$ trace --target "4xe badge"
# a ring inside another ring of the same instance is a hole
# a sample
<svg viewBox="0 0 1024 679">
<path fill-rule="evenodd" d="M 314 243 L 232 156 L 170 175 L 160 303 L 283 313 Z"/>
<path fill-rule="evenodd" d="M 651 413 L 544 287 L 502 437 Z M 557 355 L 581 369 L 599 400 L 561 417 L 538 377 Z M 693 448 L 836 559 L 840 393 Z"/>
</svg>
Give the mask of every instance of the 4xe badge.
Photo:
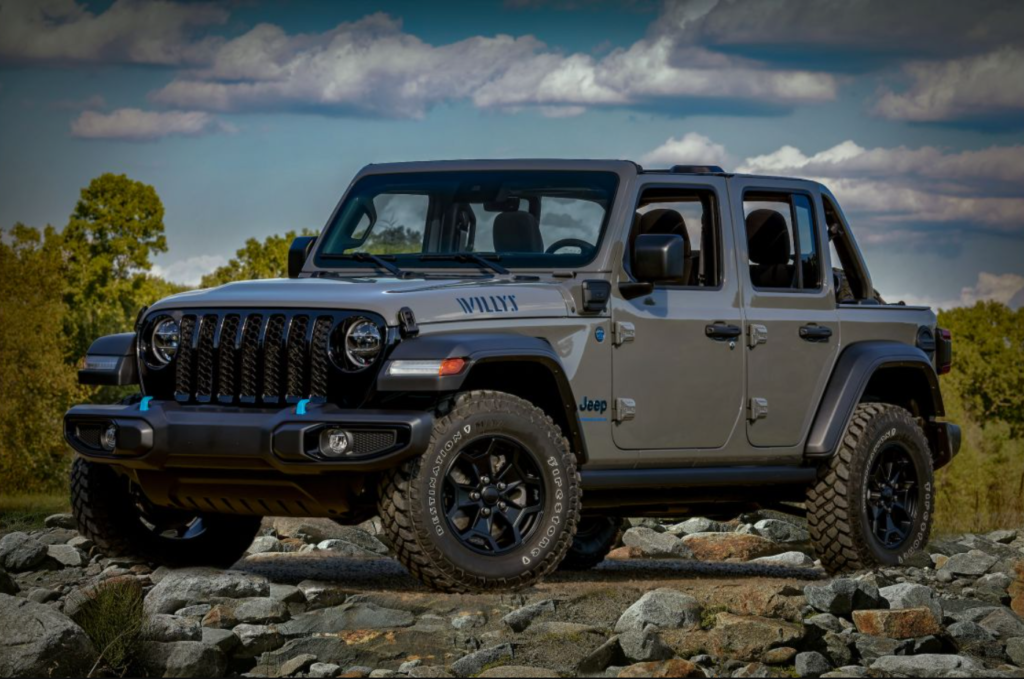
<svg viewBox="0 0 1024 679">
<path fill-rule="evenodd" d="M 584 397 L 578 405 L 579 412 L 593 412 L 603 414 L 606 412 L 608 406 L 608 402 L 604 400 L 594 400 Z"/>
</svg>

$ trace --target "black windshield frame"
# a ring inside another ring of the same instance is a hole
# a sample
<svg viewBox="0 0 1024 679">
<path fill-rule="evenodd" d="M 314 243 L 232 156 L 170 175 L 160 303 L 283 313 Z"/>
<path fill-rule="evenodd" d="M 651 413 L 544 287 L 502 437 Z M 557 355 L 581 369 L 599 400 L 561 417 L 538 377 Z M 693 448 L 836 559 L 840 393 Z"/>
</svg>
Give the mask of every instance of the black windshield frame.
<svg viewBox="0 0 1024 679">
<path fill-rule="evenodd" d="M 539 212 L 542 198 L 566 198 L 592 202 L 603 210 L 596 241 L 591 249 L 580 248 L 580 253 L 515 252 L 484 250 L 428 249 L 418 252 L 395 252 L 380 255 L 402 269 L 458 269 L 480 274 L 479 263 L 429 256 L 464 252 L 492 259 L 507 269 L 534 270 L 578 269 L 592 263 L 602 249 L 619 189 L 618 173 L 604 170 L 444 170 L 364 175 L 355 182 L 335 211 L 314 254 L 314 265 L 323 269 L 366 269 L 367 263 L 348 256 L 355 252 L 372 232 L 360 240 L 352 237 L 359 232 L 359 215 L 367 211 L 363 207 L 384 193 L 430 196 L 426 228 L 451 235 L 452 224 L 433 220 L 429 216 L 442 218 L 449 206 L 461 203 L 471 204 L 478 210 L 483 203 L 512 194 L 519 197 L 520 211 Z M 490 187 L 502 187 L 495 194 Z"/>
</svg>

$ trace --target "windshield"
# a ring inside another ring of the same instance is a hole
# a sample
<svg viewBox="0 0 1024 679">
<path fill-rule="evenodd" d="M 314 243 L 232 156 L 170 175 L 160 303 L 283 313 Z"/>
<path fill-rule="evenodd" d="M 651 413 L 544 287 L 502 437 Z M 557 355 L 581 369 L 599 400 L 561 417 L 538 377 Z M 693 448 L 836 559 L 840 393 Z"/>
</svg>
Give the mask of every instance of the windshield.
<svg viewBox="0 0 1024 679">
<path fill-rule="evenodd" d="M 476 171 L 472 172 L 431 172 L 366 176 L 355 184 L 329 227 L 314 262 L 321 267 L 367 268 L 368 253 L 402 268 L 464 268 L 493 271 L 508 268 L 578 267 L 589 263 L 597 253 L 618 183 L 617 174 L 605 172 L 529 171 Z"/>
</svg>

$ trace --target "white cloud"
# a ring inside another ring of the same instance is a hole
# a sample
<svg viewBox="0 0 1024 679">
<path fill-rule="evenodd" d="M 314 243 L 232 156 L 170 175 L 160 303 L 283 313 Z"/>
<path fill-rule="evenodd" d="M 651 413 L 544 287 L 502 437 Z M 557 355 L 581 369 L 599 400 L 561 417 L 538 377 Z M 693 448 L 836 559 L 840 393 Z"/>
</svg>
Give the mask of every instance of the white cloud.
<svg viewBox="0 0 1024 679">
<path fill-rule="evenodd" d="M 148 111 L 131 108 L 123 108 L 107 113 L 88 110 L 83 112 L 71 123 L 72 136 L 91 139 L 115 139 L 135 141 L 150 141 L 169 136 L 199 136 L 215 132 L 235 132 L 235 127 L 217 120 L 212 114 L 200 111 L 168 111 L 164 112 Z"/>
<path fill-rule="evenodd" d="M 909 88 L 902 92 L 884 90 L 874 107 L 875 113 L 885 118 L 923 122 L 944 121 L 1002 115 L 1024 116 L 1024 49 L 1005 47 L 987 54 L 950 60 L 943 62 L 913 62 L 904 66 L 904 71 L 911 81 Z"/>
<path fill-rule="evenodd" d="M 933 297 L 905 296 L 901 299 L 910 305 L 929 306 L 935 309 L 947 309 L 964 306 L 971 306 L 982 301 L 995 301 L 1009 306 L 1013 309 L 1019 309 L 1024 307 L 1024 276 L 1012 273 L 1002 274 L 994 274 L 987 272 L 980 272 L 975 285 L 962 288 L 959 298 L 945 299 Z"/>
<path fill-rule="evenodd" d="M 672 137 L 659 147 L 641 156 L 640 163 L 647 167 L 670 167 L 676 164 L 702 164 L 726 166 L 731 164 L 731 159 L 724 146 L 716 143 L 707 137 L 696 133 L 690 132 L 679 138 Z"/>
<path fill-rule="evenodd" d="M 74 0 L 0 0 L 0 61 L 17 62 L 31 61 L 132 63 L 166 65 L 201 63 L 209 59 L 214 49 L 223 40 L 215 37 L 192 39 L 195 29 L 226 23 L 229 14 L 216 4 L 187 4 L 165 1 L 117 0 L 102 13 L 95 14 Z"/>
<path fill-rule="evenodd" d="M 194 287 L 198 286 L 203 276 L 228 263 L 228 258 L 221 255 L 200 255 L 164 265 L 154 264 L 151 270 L 152 275 L 177 283 Z"/>
</svg>

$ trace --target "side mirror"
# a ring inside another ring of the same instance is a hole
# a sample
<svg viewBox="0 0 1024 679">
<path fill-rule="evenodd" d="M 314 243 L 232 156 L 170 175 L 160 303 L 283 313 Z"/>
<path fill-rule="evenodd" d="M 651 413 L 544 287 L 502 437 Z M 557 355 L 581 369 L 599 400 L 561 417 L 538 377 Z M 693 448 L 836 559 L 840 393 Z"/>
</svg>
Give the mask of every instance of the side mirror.
<svg viewBox="0 0 1024 679">
<path fill-rule="evenodd" d="M 298 278 L 307 260 L 316 237 L 305 236 L 295 237 L 289 248 L 288 255 L 288 277 L 292 279 Z"/>
<path fill-rule="evenodd" d="M 634 244 L 633 265 L 633 275 L 639 281 L 652 283 L 683 278 L 685 268 L 685 244 L 682 236 L 675 234 L 645 234 L 637 237 Z"/>
</svg>

